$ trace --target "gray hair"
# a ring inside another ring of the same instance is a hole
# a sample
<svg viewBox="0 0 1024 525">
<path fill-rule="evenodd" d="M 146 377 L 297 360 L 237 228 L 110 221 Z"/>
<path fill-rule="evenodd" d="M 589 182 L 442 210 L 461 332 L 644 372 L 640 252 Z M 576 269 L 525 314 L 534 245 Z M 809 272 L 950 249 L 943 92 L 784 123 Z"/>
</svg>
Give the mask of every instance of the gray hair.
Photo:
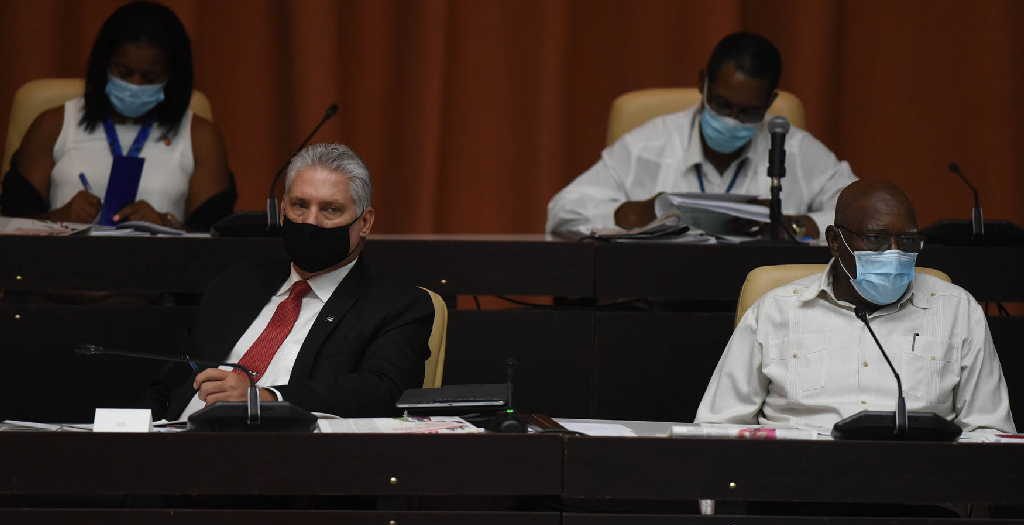
<svg viewBox="0 0 1024 525">
<path fill-rule="evenodd" d="M 286 194 L 298 171 L 312 167 L 318 167 L 344 176 L 349 180 L 352 196 L 360 216 L 371 205 L 372 189 L 370 173 L 360 158 L 348 147 L 344 145 L 331 143 L 323 143 L 308 145 L 294 156 L 287 167 L 285 186 Z"/>
</svg>

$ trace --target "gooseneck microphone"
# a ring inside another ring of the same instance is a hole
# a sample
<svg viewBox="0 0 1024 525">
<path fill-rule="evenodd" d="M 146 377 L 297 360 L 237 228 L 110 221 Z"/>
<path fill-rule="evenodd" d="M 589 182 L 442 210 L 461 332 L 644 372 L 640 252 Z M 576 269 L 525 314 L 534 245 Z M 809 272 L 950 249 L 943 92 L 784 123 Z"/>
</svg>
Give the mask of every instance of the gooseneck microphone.
<svg viewBox="0 0 1024 525">
<path fill-rule="evenodd" d="M 956 162 L 950 162 L 948 166 L 949 171 L 959 177 L 968 187 L 973 192 L 974 205 L 971 216 L 972 236 L 978 238 L 984 236 L 984 221 L 979 194 L 976 188 L 963 174 L 959 166 Z"/>
<path fill-rule="evenodd" d="M 518 363 L 514 357 L 510 357 L 505 361 L 506 369 L 506 398 L 505 409 L 497 414 L 495 416 L 488 426 L 488 429 L 494 432 L 505 433 L 523 433 L 527 432 L 527 425 L 517 414 L 513 404 L 513 384 L 515 369 Z"/>
<path fill-rule="evenodd" d="M 898 393 L 897 405 L 895 415 L 895 423 L 894 434 L 901 437 L 907 433 L 908 425 L 908 418 L 905 398 L 904 397 L 901 378 L 884 349 L 868 321 L 867 315 L 867 311 L 859 307 L 855 309 L 855 315 L 867 328 L 896 380 Z"/>
<path fill-rule="evenodd" d="M 267 225 L 268 229 L 274 229 L 278 227 L 280 223 L 278 204 L 275 194 L 275 189 L 278 183 L 294 156 L 306 146 L 325 123 L 337 114 L 339 107 L 336 103 L 333 103 L 327 107 L 322 117 L 313 129 L 277 171 L 274 176 L 268 190 L 266 207 Z"/>
<path fill-rule="evenodd" d="M 112 349 L 108 349 L 98 345 L 88 344 L 81 344 L 74 348 L 75 353 L 86 356 L 107 355 L 159 361 L 183 363 L 188 364 L 195 372 L 199 372 L 201 368 L 215 368 L 221 366 L 225 366 L 242 371 L 249 380 L 249 386 L 247 396 L 247 423 L 251 425 L 259 425 L 261 421 L 260 401 L 254 373 L 242 364 L 223 362 L 210 362 L 191 359 L 186 353 L 180 356 L 172 356 L 139 352 L 134 352 Z"/>
<path fill-rule="evenodd" d="M 784 116 L 774 116 L 767 123 L 771 141 L 767 174 L 771 181 L 771 191 L 769 208 L 770 214 L 771 240 L 785 240 L 786 238 L 781 207 L 781 192 L 782 186 L 781 181 L 786 175 L 785 159 L 786 155 L 785 146 L 785 139 L 790 127 L 790 123 Z"/>
</svg>

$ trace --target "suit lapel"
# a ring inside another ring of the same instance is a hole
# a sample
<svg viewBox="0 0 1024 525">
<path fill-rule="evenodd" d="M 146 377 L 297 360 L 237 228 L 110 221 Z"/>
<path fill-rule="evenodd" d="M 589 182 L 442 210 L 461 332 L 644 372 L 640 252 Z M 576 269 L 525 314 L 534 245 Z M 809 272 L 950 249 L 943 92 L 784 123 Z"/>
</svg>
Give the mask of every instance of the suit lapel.
<svg viewBox="0 0 1024 525">
<path fill-rule="evenodd" d="M 366 280 L 364 264 L 360 259 L 331 296 L 319 313 L 301 347 L 291 373 L 291 378 L 303 378 L 308 376 L 316 356 L 328 336 L 341 324 L 344 317 L 361 295 Z"/>
<path fill-rule="evenodd" d="M 226 360 L 237 343 L 239 338 L 243 335 L 287 277 L 291 267 L 287 264 L 282 265 L 275 265 L 268 271 L 263 272 L 257 282 L 250 286 L 244 286 L 236 291 L 237 295 L 232 303 L 236 306 L 224 313 L 224 319 L 217 333 L 222 339 L 210 350 L 213 354 L 207 357 L 216 360 Z"/>
</svg>

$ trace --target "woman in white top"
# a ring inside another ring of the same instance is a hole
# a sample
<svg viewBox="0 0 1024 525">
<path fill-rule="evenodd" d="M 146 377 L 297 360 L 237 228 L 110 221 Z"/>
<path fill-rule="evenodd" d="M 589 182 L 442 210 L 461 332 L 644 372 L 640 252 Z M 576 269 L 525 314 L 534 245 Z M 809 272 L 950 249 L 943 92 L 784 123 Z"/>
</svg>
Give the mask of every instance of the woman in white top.
<svg viewBox="0 0 1024 525">
<path fill-rule="evenodd" d="M 194 229 L 206 229 L 219 218 L 230 213 L 236 198 L 222 137 L 213 123 L 189 111 L 193 76 L 190 44 L 185 28 L 170 8 L 147 1 L 123 5 L 106 20 L 90 53 L 84 96 L 42 113 L 30 126 L 16 156 L 17 169 L 13 169 L 4 182 L 5 202 L 18 195 L 22 204 L 13 207 L 37 212 L 24 214 L 57 221 L 92 222 L 100 212 L 115 154 L 145 158 L 135 201 L 114 212 L 113 222 L 141 220 L 177 228 L 187 224 Z"/>
</svg>

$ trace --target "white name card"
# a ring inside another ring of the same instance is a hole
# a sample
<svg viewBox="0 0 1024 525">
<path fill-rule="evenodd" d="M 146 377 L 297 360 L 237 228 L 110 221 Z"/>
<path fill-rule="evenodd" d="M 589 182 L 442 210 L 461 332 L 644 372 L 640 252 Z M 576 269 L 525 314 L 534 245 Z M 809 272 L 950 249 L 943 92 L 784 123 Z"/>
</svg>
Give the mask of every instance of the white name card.
<svg viewBox="0 0 1024 525">
<path fill-rule="evenodd" d="M 152 432 L 152 415 L 150 409 L 123 409 L 97 408 L 95 412 L 93 432 Z"/>
</svg>

